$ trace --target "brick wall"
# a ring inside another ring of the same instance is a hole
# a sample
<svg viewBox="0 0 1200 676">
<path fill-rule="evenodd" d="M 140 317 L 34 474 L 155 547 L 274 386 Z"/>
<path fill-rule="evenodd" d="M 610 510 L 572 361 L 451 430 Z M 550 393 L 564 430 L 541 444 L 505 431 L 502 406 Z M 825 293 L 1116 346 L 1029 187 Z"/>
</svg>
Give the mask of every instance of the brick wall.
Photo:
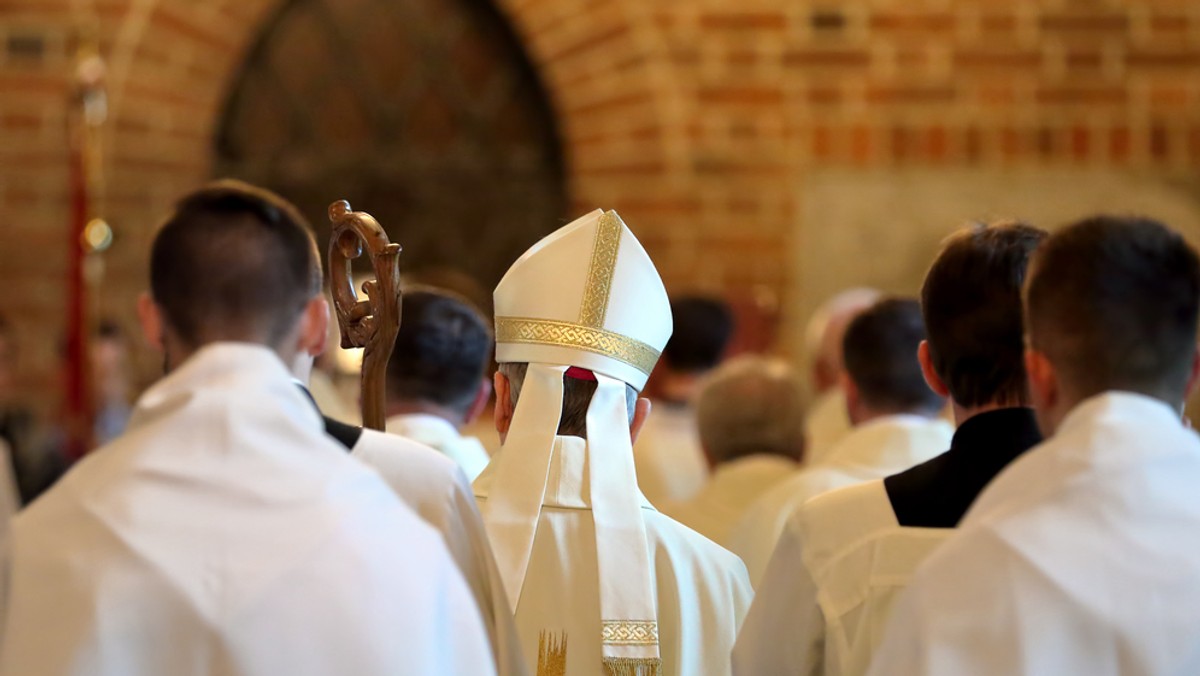
<svg viewBox="0 0 1200 676">
<path fill-rule="evenodd" d="M 807 173 L 822 168 L 1069 167 L 1191 172 L 1200 166 L 1200 4 L 1190 0 L 1099 1 L 1043 0 L 896 0 L 807 2 L 794 0 L 497 0 L 527 45 L 561 119 L 573 212 L 599 205 L 617 207 L 646 243 L 672 288 L 719 289 L 796 306 L 794 249 L 808 230 L 838 225 L 803 221 L 799 198 Z M 144 283 L 145 254 L 153 226 L 176 195 L 209 176 L 216 114 L 246 47 L 279 0 L 96 0 L 3 0 L 0 4 L 0 286 L 0 311 L 20 322 L 27 346 L 21 377 L 43 403 L 52 400 L 53 339 L 60 326 L 67 190 L 64 109 L 70 78 L 69 40 L 75 26 L 96 21 L 109 62 L 113 114 L 107 132 L 107 216 L 117 230 L 101 306 L 132 324 L 132 299 Z"/>
</svg>

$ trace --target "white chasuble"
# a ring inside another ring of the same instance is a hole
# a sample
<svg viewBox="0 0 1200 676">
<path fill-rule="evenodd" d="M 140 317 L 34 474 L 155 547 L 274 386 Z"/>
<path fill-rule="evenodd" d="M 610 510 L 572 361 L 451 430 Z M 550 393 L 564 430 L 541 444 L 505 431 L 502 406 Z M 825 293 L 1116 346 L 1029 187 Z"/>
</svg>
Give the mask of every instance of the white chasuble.
<svg viewBox="0 0 1200 676">
<path fill-rule="evenodd" d="M 4 631 L 0 651 L 0 674 L 16 676 L 228 676 L 494 674 L 492 651 L 474 600 L 438 534 L 402 503 L 373 470 L 350 458 L 323 430 L 323 422 L 275 354 L 259 346 L 225 343 L 207 346 L 141 396 L 126 434 L 82 460 L 54 487 L 14 520 L 7 566 Z"/>
<path fill-rule="evenodd" d="M 470 484 L 457 464 L 434 449 L 394 434 L 364 428 L 350 455 L 375 469 L 400 498 L 440 534 L 470 588 L 482 614 L 495 653 L 497 670 L 500 676 L 520 676 L 529 672 L 527 656 L 521 651 L 512 613 Z"/>
<path fill-rule="evenodd" d="M 953 533 L 952 529 L 902 527 L 898 522 L 881 479 L 834 490 L 810 500 L 793 513 L 779 539 L 734 650 L 734 672 L 739 676 L 780 673 L 819 676 L 859 676 L 866 672 L 896 599 L 920 563 Z"/>
<path fill-rule="evenodd" d="M 634 454 L 638 483 L 647 499 L 659 509 L 669 503 L 688 500 L 696 496 L 709 480 L 709 469 L 700 444 L 695 411 L 689 406 L 656 401 L 653 406 L 653 414 L 648 418 L 634 447 Z"/>
<path fill-rule="evenodd" d="M 601 638 L 605 630 L 601 621 L 599 573 L 588 477 L 588 443 L 577 437 L 556 437 L 549 475 L 525 580 L 515 614 L 524 652 L 538 662 L 537 676 L 602 676 Z M 653 593 L 657 603 L 658 636 L 663 676 L 717 676 L 729 673 L 729 655 L 740 624 L 753 597 L 743 565 L 733 554 L 658 512 L 642 498 L 641 512 L 645 526 L 646 548 L 652 562 Z M 481 508 L 485 509 L 494 472 L 490 466 L 474 485 Z M 635 632 L 636 628 L 609 627 L 609 631 Z"/>
<path fill-rule="evenodd" d="M 950 449 L 954 428 L 941 418 L 932 419 L 913 415 L 890 415 L 868 421 L 858 426 L 833 449 L 822 463 L 802 469 L 776 485 L 749 509 L 732 536 L 730 548 L 742 558 L 756 587 L 762 579 L 779 537 L 792 514 L 807 500 L 834 489 L 888 476 L 930 459 Z"/>
<path fill-rule="evenodd" d="M 405 414 L 389 417 L 386 422 L 387 433 L 401 436 L 418 442 L 434 449 L 458 464 L 469 482 L 473 482 L 488 464 L 491 457 L 479 439 L 462 433 L 452 423 L 438 416 L 422 413 L 420 414 Z"/>
<path fill-rule="evenodd" d="M 956 532 L 920 568 L 894 608 L 869 673 L 878 676 L 897 674 L 957 675 L 1062 674 L 1097 676 L 1200 674 L 1200 474 L 1200 439 L 1181 422 L 1179 413 L 1160 401 L 1131 393 L 1109 392 L 1085 401 L 1065 417 L 1054 437 L 1016 458 L 978 497 Z"/>
<path fill-rule="evenodd" d="M 732 533 L 751 505 L 764 495 L 770 488 L 794 474 L 800 466 L 792 459 L 770 454 L 752 454 L 718 465 L 709 481 L 698 494 L 688 500 L 660 505 L 661 511 L 724 547 L 729 547 Z"/>
</svg>

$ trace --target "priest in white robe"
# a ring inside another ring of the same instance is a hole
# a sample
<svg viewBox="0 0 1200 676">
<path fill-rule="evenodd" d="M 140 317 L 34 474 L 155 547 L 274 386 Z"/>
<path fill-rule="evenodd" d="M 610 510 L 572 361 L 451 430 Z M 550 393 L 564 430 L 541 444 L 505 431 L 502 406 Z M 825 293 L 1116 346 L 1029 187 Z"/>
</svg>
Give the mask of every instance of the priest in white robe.
<svg viewBox="0 0 1200 676">
<path fill-rule="evenodd" d="M 663 512 L 719 544 L 728 547 L 731 533 L 751 504 L 773 486 L 792 475 L 798 468 L 804 450 L 803 387 L 789 365 L 781 360 L 743 355 L 719 367 L 706 380 L 697 398 L 697 411 L 701 442 L 712 476 L 698 495 L 688 500 L 663 504 Z"/>
<path fill-rule="evenodd" d="M 867 669 L 895 600 L 922 561 L 952 534 L 973 500 L 1003 468 L 1042 440 L 1028 398 L 1025 373 L 1021 289 L 1030 256 L 1046 233 L 1023 224 L 1009 222 L 967 228 L 948 239 L 926 276 L 920 299 L 928 336 L 917 352 L 927 381 L 934 392 L 951 397 L 958 426 L 948 452 L 896 475 L 831 491 L 813 498 L 793 513 L 784 529 L 735 646 L 734 671 L 741 675 L 787 673 L 835 676 L 864 674 Z"/>
<path fill-rule="evenodd" d="M 465 431 L 487 407 L 492 391 L 491 379 L 485 373 L 489 365 L 493 343 L 487 320 L 469 301 L 446 291 L 417 287 L 405 290 L 401 313 L 401 323 L 387 371 L 387 431 L 415 440 L 439 451 L 459 465 L 469 480 L 474 481 L 491 460 L 481 441 Z"/>
<path fill-rule="evenodd" d="M 537 676 L 677 676 L 728 674 L 730 649 L 751 595 L 743 564 L 726 550 L 654 510 L 637 489 L 631 442 L 649 411 L 649 402 L 636 398 L 671 331 L 669 306 L 663 284 L 644 249 L 615 212 L 597 210 L 566 226 L 536 244 L 513 265 L 495 290 L 497 358 L 498 362 L 496 420 L 505 445 L 474 485 L 526 652 L 537 657 Z"/>
<path fill-rule="evenodd" d="M 846 374 L 841 385 L 847 396 L 848 413 L 855 426 L 852 433 L 836 445 L 825 460 L 802 469 L 767 492 L 748 511 L 735 530 L 730 548 L 745 561 L 755 587 L 759 584 L 787 520 L 806 500 L 833 489 L 888 476 L 938 455 L 950 446 L 953 429 L 940 415 L 946 400 L 930 389 L 924 379 L 917 357 L 917 349 L 926 336 L 918 302 L 910 299 L 885 299 L 858 315 L 847 328 L 843 346 Z"/>
<path fill-rule="evenodd" d="M 654 376 L 657 396 L 652 400 L 655 414 L 647 419 L 634 446 L 635 467 L 642 492 L 656 506 L 693 498 L 705 485 L 711 475 L 699 437 L 695 399 L 705 378 L 723 359 L 735 329 L 733 312 L 723 300 L 704 296 L 683 296 L 670 301 L 674 330 L 664 349 Z"/>
<path fill-rule="evenodd" d="M 151 296 L 143 296 L 139 309 L 148 339 L 163 346 L 168 375 L 139 398 L 127 433 L 81 461 L 65 478 L 15 519 L 5 563 L 0 675 L 198 676 L 214 674 L 275 675 L 495 673 L 487 634 L 471 593 L 437 533 L 401 502 L 373 470 L 352 459 L 324 431 L 320 415 L 295 384 L 287 367 L 296 354 L 325 339 L 320 264 L 311 234 L 287 204 L 238 182 L 219 182 L 185 197 L 156 236 L 151 255 Z"/>
<path fill-rule="evenodd" d="M 840 440 L 850 433 L 852 425 L 847 412 L 845 393 L 840 384 L 845 372 L 842 355 L 842 343 L 846 328 L 853 318 L 881 299 L 880 291 L 868 288 L 851 288 L 843 291 L 826 300 L 813 314 L 806 327 L 807 351 L 812 363 L 812 384 L 815 397 L 805 420 L 806 434 L 806 462 L 813 464 L 820 463 Z"/>
<path fill-rule="evenodd" d="M 1200 313 L 1200 258 L 1179 234 L 1148 218 L 1101 216 L 1087 219 L 1051 235 L 1035 254 L 1025 292 L 1028 341 L 1026 364 L 1032 397 L 1042 430 L 1052 437 L 1008 466 L 977 499 L 959 530 L 920 569 L 896 606 L 869 673 L 880 676 L 895 674 L 1090 674 L 1200 674 L 1200 479 L 1200 439 L 1181 419 L 1180 410 L 1200 371 L 1196 329 Z"/>
<path fill-rule="evenodd" d="M 346 424 L 322 413 L 325 432 L 353 457 L 377 471 L 392 490 L 429 525 L 438 531 L 469 587 L 482 615 L 493 650 L 498 674 L 519 676 L 528 672 L 528 661 L 520 647 L 514 620 L 470 484 L 459 465 L 445 455 L 430 447 L 405 437 Z M 296 356 L 292 371 L 302 387 L 313 367 L 313 359 L 324 347 L 313 345 L 312 352 Z"/>
</svg>

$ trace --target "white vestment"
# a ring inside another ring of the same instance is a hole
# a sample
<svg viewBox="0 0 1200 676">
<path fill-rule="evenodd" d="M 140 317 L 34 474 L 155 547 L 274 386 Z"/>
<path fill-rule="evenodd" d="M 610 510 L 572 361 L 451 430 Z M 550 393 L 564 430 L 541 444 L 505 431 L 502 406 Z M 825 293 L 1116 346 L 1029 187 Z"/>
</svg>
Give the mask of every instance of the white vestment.
<svg viewBox="0 0 1200 676">
<path fill-rule="evenodd" d="M 8 538 L 11 519 L 15 516 L 20 508 L 21 503 L 20 494 L 13 469 L 11 450 L 5 441 L 0 438 L 0 546 Z"/>
<path fill-rule="evenodd" d="M 849 434 L 852 428 L 848 415 L 847 404 L 844 392 L 840 387 L 833 387 L 818 396 L 811 406 L 805 420 L 805 434 L 806 438 L 805 455 L 806 464 L 813 465 L 821 463 L 841 440 Z"/>
<path fill-rule="evenodd" d="M 435 415 L 425 414 L 403 414 L 389 417 L 386 422 L 387 433 L 403 436 L 435 449 L 458 464 L 469 481 L 473 482 L 488 464 L 491 458 L 479 439 L 461 434 L 452 423 Z"/>
<path fill-rule="evenodd" d="M 602 674 L 600 589 L 596 545 L 587 472 L 587 443 L 579 437 L 557 437 L 525 584 L 515 614 L 524 652 L 539 659 L 538 676 L 598 676 Z M 658 631 L 663 676 L 716 676 L 729 673 L 729 654 L 752 595 L 742 563 L 729 552 L 659 513 L 643 499 L 642 509 L 657 604 Z M 473 486 L 482 506 L 486 503 L 494 471 L 490 466 Z"/>
<path fill-rule="evenodd" d="M 494 674 L 488 636 L 467 586 L 437 533 L 399 500 L 374 471 L 350 458 L 323 430 L 321 419 L 274 353 L 260 346 L 226 343 L 206 347 L 141 396 L 126 434 L 82 460 L 66 477 L 14 520 L 7 569 L 4 634 L 0 650 L 0 673 L 7 675 L 185 676 L 311 674 Z"/>
<path fill-rule="evenodd" d="M 933 674 L 985 676 L 990 674 L 1187 675 L 1200 673 L 1200 465 L 1200 439 L 1182 424 L 1178 411 L 1141 395 L 1111 392 L 1085 401 L 1066 417 L 1053 438 L 1014 461 L 981 494 L 956 533 L 925 562 L 897 602 L 870 674 Z"/>
<path fill-rule="evenodd" d="M 734 672 L 740 676 L 777 673 L 845 675 L 865 673 L 896 596 L 908 582 L 919 563 L 952 533 L 953 529 L 900 527 L 881 479 L 834 490 L 807 501 L 789 519 L 772 556 L 734 650 Z"/>
<path fill-rule="evenodd" d="M 822 463 L 804 468 L 775 486 L 750 508 L 735 530 L 730 548 L 742 558 L 756 587 L 763 576 L 780 534 L 792 513 L 810 498 L 833 489 L 888 476 L 925 461 L 947 450 L 950 446 L 954 429 L 943 418 L 931 419 L 913 415 L 891 415 L 871 420 L 858 426 L 833 449 Z"/>
<path fill-rule="evenodd" d="M 456 463 L 433 449 L 406 438 L 364 428 L 350 455 L 376 470 L 404 502 L 415 510 L 422 519 L 439 531 L 472 592 L 482 614 L 495 652 L 497 669 L 500 676 L 527 674 L 529 668 L 521 650 L 513 618 L 470 484 Z"/>
<path fill-rule="evenodd" d="M 750 506 L 770 488 L 793 474 L 798 466 L 795 461 L 772 454 L 755 454 L 735 459 L 717 466 L 710 479 L 697 495 L 689 500 L 663 504 L 661 511 L 724 547 L 728 547 L 731 534 Z"/>
<path fill-rule="evenodd" d="M 689 406 L 656 402 L 634 446 L 634 457 L 639 486 L 648 500 L 656 506 L 690 499 L 700 491 L 708 479 L 708 468 L 700 443 L 694 410 Z"/>
</svg>

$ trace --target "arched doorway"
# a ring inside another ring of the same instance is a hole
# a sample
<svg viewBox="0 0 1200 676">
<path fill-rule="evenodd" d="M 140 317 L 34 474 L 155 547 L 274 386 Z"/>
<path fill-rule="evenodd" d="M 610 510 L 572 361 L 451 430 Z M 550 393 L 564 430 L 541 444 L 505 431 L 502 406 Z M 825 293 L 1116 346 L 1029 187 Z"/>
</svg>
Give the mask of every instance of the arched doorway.
<svg viewBox="0 0 1200 676">
<path fill-rule="evenodd" d="M 289 0 L 265 25 L 232 84 L 216 136 L 216 174 L 241 178 L 271 188 L 295 202 L 311 220 L 321 241 L 328 235 L 326 208 L 333 199 L 347 198 L 355 208 L 371 212 L 403 247 L 402 270 L 458 267 L 489 290 L 511 262 L 533 242 L 562 223 L 566 202 L 561 144 L 547 95 L 506 21 L 487 0 Z"/>
</svg>

